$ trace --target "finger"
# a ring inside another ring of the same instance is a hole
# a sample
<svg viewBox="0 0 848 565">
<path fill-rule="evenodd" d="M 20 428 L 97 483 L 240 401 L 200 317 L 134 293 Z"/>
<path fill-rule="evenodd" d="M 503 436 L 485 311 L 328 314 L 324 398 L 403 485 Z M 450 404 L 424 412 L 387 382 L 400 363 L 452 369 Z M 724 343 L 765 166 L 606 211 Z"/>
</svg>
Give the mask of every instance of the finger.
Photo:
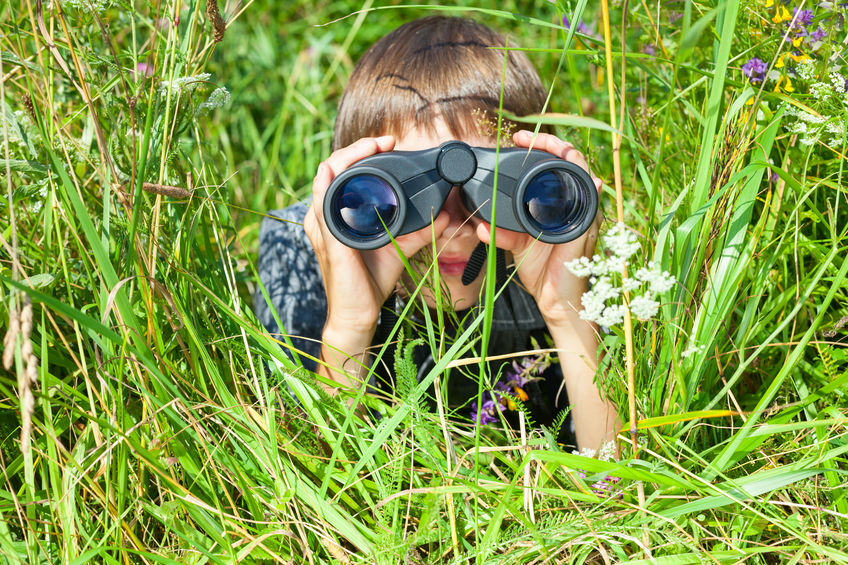
<svg viewBox="0 0 848 565">
<path fill-rule="evenodd" d="M 319 164 L 315 177 L 313 180 L 313 187 L 312 191 L 313 199 L 310 207 L 320 224 L 324 224 L 323 215 L 323 203 L 324 197 L 328 188 L 335 176 L 330 167 L 325 161 Z"/>
<path fill-rule="evenodd" d="M 442 210 L 430 225 L 422 229 L 396 238 L 396 241 L 400 250 L 406 257 L 410 257 L 422 249 L 440 238 L 450 222 L 450 216 L 446 210 Z"/>
<path fill-rule="evenodd" d="M 330 155 L 326 161 L 327 165 L 331 168 L 334 177 L 354 163 L 364 158 L 378 153 L 393 150 L 395 143 L 395 136 L 387 135 L 375 138 L 371 137 L 363 138 L 344 148 L 337 150 Z"/>
<path fill-rule="evenodd" d="M 521 253 L 527 246 L 535 241 L 529 234 L 517 232 L 496 227 L 495 230 L 495 240 L 496 246 L 500 249 L 513 252 L 513 254 Z M 488 245 L 491 243 L 491 224 L 482 221 L 476 228 L 476 233 L 480 241 Z"/>
<path fill-rule="evenodd" d="M 363 138 L 348 146 L 334 152 L 323 162 L 319 166 L 313 181 L 313 201 L 316 205 L 316 214 L 320 220 L 322 216 L 322 206 L 324 195 L 335 177 L 357 161 L 380 152 L 392 150 L 395 144 L 395 136 L 389 135 L 375 138 Z"/>
<path fill-rule="evenodd" d="M 551 134 L 541 133 L 535 135 L 531 132 L 526 130 L 520 130 L 514 134 L 513 140 L 517 146 L 531 148 L 546 151 L 565 160 L 576 164 L 585 170 L 589 171 L 588 163 L 582 153 L 577 150 L 574 145 Z"/>
</svg>

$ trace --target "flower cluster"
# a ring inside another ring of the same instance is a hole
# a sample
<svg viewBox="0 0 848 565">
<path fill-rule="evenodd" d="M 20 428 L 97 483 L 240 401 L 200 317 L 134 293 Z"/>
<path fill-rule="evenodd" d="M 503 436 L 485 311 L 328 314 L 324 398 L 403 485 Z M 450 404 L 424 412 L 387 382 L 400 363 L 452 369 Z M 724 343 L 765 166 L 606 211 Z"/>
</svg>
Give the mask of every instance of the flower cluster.
<svg viewBox="0 0 848 565">
<path fill-rule="evenodd" d="M 797 134 L 802 145 L 810 145 L 816 142 L 821 141 L 832 148 L 841 146 L 846 132 L 844 117 L 844 112 L 848 107 L 848 79 L 837 72 L 830 72 L 826 80 L 817 80 L 815 64 L 811 61 L 804 61 L 797 66 L 797 77 L 809 84 L 808 90 L 822 111 L 814 113 L 788 105 L 785 113 L 796 120 L 787 126 L 790 133 Z"/>
<path fill-rule="evenodd" d="M 591 486 L 594 493 L 599 496 L 616 497 L 622 498 L 623 494 L 620 490 L 615 490 L 615 485 L 620 482 L 621 478 L 607 475 L 593 482 Z M 572 451 L 573 454 L 590 458 L 594 458 L 597 454 L 597 459 L 601 461 L 609 461 L 613 459 L 615 454 L 615 443 L 611 441 L 603 444 L 601 448 L 597 453 L 594 449 L 584 448 L 579 451 Z M 577 471 L 577 475 L 583 480 L 587 477 L 586 473 L 582 471 Z"/>
<path fill-rule="evenodd" d="M 170 81 L 161 81 L 159 89 L 159 94 L 164 94 L 169 91 L 176 93 L 182 91 L 191 91 L 198 87 L 201 84 L 209 80 L 211 77 L 211 73 L 201 73 L 197 75 L 177 77 Z"/>
<path fill-rule="evenodd" d="M 228 90 L 224 87 L 220 87 L 212 91 L 207 100 L 199 105 L 198 110 L 199 113 L 205 113 L 224 106 L 229 102 L 231 96 Z"/>
<path fill-rule="evenodd" d="M 808 83 L 810 78 L 801 76 L 800 66 L 820 59 L 822 66 L 829 66 L 828 74 L 838 74 L 843 84 L 846 80 L 839 72 L 840 68 L 837 62 L 845 59 L 838 54 L 841 49 L 836 35 L 844 32 L 846 15 L 838 12 L 848 7 L 848 3 L 820 2 L 811 8 L 806 7 L 810 3 L 803 3 L 799 6 L 790 6 L 789 0 L 765 0 L 765 6 L 768 17 L 762 19 L 781 39 L 778 43 L 769 42 L 762 45 L 778 45 L 781 51 L 762 58 L 756 56 L 749 59 L 741 67 L 743 74 L 751 84 L 767 86 L 776 92 L 793 93 L 797 87 L 792 83 L 798 79 Z M 810 88 L 809 93 L 817 97 L 816 89 Z M 765 61 L 772 61 L 770 70 Z M 827 53 L 833 50 L 832 57 Z"/>
<path fill-rule="evenodd" d="M 595 255 L 591 260 L 584 257 L 565 263 L 566 267 L 578 277 L 590 277 L 591 289 L 582 296 L 581 301 L 584 309 L 580 313 L 581 318 L 598 324 L 604 327 L 611 327 L 622 322 L 627 308 L 622 299 L 624 293 L 642 291 L 629 299 L 629 310 L 637 318 L 644 321 L 655 316 L 659 307 L 656 297 L 672 288 L 677 280 L 667 272 L 654 269 L 639 268 L 632 277 L 619 283 L 622 271 L 629 263 L 629 259 L 640 249 L 636 235 L 625 227 L 623 223 L 617 223 L 604 237 L 603 241 L 610 255 L 606 257 Z"/>
<path fill-rule="evenodd" d="M 92 11 L 101 13 L 112 5 L 112 0 L 61 0 L 62 8 L 74 10 L 81 12 L 90 12 Z"/>
<path fill-rule="evenodd" d="M 816 58 L 829 59 L 821 52 L 823 47 L 828 46 L 838 49 L 838 41 L 827 41 L 840 29 L 844 30 L 845 15 L 835 12 L 847 6 L 845 3 L 821 2 L 814 6 L 817 10 L 805 7 L 809 2 L 793 7 L 788 0 L 765 0 L 764 6 L 768 16 L 757 21 L 764 22 L 782 40 L 778 42 L 762 42 L 763 45 L 779 45 L 780 51 L 776 53 L 772 52 L 766 57 L 753 56 L 740 67 L 743 74 L 752 85 L 766 85 L 776 92 L 792 93 L 796 91 L 793 83 L 799 76 L 797 66 Z M 762 36 L 763 31 L 756 31 L 756 35 Z M 831 58 L 831 62 L 835 61 L 839 58 Z M 765 61 L 772 61 L 771 65 Z"/>
<path fill-rule="evenodd" d="M 479 410 L 476 401 L 471 404 L 471 419 L 475 424 L 488 425 L 498 421 L 497 414 L 503 410 L 517 410 L 515 398 L 525 401 L 529 398 L 524 388 L 528 383 L 538 378 L 540 374 L 550 366 L 550 358 L 545 355 L 526 357 L 519 362 L 515 360 L 503 373 L 494 385 L 493 390 L 484 392 L 483 396 L 484 400 Z"/>
</svg>

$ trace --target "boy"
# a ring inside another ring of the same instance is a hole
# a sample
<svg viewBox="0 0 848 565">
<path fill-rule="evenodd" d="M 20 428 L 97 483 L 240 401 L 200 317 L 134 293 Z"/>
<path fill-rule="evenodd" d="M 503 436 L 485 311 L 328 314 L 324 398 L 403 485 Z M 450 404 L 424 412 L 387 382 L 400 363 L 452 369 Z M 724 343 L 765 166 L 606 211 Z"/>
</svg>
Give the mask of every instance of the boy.
<svg viewBox="0 0 848 565">
<path fill-rule="evenodd" d="M 327 229 L 322 210 L 323 197 L 334 177 L 360 159 L 385 151 L 427 149 L 456 138 L 473 146 L 494 147 L 497 132 L 479 125 L 497 114 L 502 99 L 503 109 L 519 116 L 542 112 L 546 94 L 537 73 L 523 53 L 505 48 L 505 39 L 487 27 L 467 19 L 433 16 L 407 23 L 378 41 L 358 62 L 341 99 L 334 132 L 334 151 L 319 167 L 313 182 L 313 200 L 271 213 L 286 222 L 266 218 L 261 227 L 259 268 L 262 281 L 296 346 L 322 360 L 316 371 L 343 386 L 359 386 L 371 360 L 369 352 L 378 333 L 382 307 L 395 293 L 402 301 L 413 286 L 393 245 L 370 251 L 353 250 L 336 240 Z M 533 337 L 548 333 L 559 352 L 559 366 L 546 372 L 543 379 L 528 384 L 528 401 L 538 422 L 549 423 L 557 409 L 566 406 L 558 394 L 563 377 L 578 447 L 596 449 L 615 438 L 616 409 L 601 397 L 593 381 L 596 368 L 597 330 L 578 316 L 580 300 L 587 283 L 571 274 L 562 263 L 581 256 L 593 256 L 599 221 L 575 241 L 554 245 L 535 241 L 530 235 L 497 228 L 496 244 L 512 257 L 521 285 L 513 281 L 495 304 L 489 355 L 527 350 Z M 396 238 L 405 257 L 427 256 L 435 238 L 439 271 L 451 303 L 458 312 L 476 305 L 483 283 L 482 273 L 466 286 L 461 279 L 472 252 L 479 242 L 489 243 L 491 227 L 465 209 L 456 186 L 430 227 Z M 588 169 L 585 159 L 573 146 L 549 134 L 518 131 L 511 140 L 516 146 L 546 151 Z M 451 375 L 448 397 L 452 406 L 476 399 L 477 384 Z M 279 331 L 261 293 L 257 293 L 254 304 L 261 322 L 272 332 Z M 423 294 L 428 308 L 436 308 L 433 293 Z"/>
</svg>

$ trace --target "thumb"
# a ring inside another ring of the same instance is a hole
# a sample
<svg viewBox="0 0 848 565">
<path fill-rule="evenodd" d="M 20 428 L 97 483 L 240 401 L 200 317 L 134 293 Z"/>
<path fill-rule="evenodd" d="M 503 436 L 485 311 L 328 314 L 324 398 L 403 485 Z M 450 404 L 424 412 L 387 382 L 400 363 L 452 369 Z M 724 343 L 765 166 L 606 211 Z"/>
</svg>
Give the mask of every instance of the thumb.
<svg viewBox="0 0 848 565">
<path fill-rule="evenodd" d="M 446 229 L 450 222 L 450 216 L 446 210 L 442 210 L 430 225 L 420 230 L 396 238 L 397 243 L 404 255 L 408 257 L 415 254 L 423 248 L 440 238 Z"/>
</svg>

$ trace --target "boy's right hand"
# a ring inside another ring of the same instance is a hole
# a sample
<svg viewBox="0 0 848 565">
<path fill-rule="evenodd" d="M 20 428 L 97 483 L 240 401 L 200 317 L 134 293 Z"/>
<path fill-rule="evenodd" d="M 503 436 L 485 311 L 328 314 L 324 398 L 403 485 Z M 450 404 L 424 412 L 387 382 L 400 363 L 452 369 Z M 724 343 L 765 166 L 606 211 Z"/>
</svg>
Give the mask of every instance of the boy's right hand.
<svg viewBox="0 0 848 565">
<path fill-rule="evenodd" d="M 331 154 L 328 159 L 320 164 L 313 182 L 313 199 L 304 221 L 305 231 L 313 246 L 321 271 L 327 296 L 328 312 L 324 330 L 325 340 L 328 335 L 337 336 L 335 345 L 352 354 L 360 353 L 347 348 L 368 347 L 375 331 L 381 307 L 395 289 L 405 268 L 393 244 L 371 251 L 351 249 L 335 239 L 327 227 L 323 214 L 323 201 L 327 190 L 335 176 L 359 160 L 381 152 L 391 151 L 395 145 L 395 136 L 383 136 L 376 138 L 364 138 Z M 399 237 L 395 240 L 404 256 L 410 257 L 439 237 L 449 223 L 447 212 L 442 211 L 432 225 L 434 233 L 428 228 Z"/>
</svg>

